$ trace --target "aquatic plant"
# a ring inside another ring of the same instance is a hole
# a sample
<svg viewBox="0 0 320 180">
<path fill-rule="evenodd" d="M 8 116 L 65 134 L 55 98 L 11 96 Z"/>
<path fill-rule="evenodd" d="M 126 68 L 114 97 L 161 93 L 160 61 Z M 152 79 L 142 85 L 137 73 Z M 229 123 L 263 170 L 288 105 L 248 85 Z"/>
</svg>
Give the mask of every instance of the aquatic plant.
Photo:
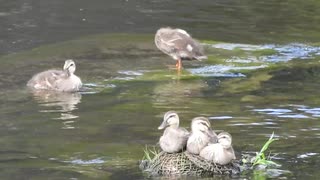
<svg viewBox="0 0 320 180">
<path fill-rule="evenodd" d="M 158 149 L 154 146 L 150 147 L 151 146 L 146 145 L 143 151 L 144 151 L 144 155 L 142 159 L 144 160 L 151 161 L 152 161 L 153 158 L 160 153 L 160 150 Z"/>
<path fill-rule="evenodd" d="M 252 166 L 250 167 L 253 167 L 257 165 L 261 165 L 270 166 L 270 165 L 281 166 L 270 159 L 272 159 L 272 158 L 269 153 L 268 157 L 267 155 L 266 157 L 265 152 L 268 149 L 270 144 L 279 139 L 274 139 L 274 131 L 268 140 L 263 146 L 260 151 L 261 152 L 257 152 L 255 157 L 251 159 Z"/>
</svg>

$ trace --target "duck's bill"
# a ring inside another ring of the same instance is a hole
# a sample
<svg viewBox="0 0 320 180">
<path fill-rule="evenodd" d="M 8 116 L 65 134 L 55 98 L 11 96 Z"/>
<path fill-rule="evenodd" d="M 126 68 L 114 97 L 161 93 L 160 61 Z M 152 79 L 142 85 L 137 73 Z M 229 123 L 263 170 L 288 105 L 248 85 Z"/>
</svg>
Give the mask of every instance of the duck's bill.
<svg viewBox="0 0 320 180">
<path fill-rule="evenodd" d="M 167 124 L 166 123 L 165 121 L 163 122 L 162 123 L 158 128 L 158 130 L 161 130 L 165 128 Z"/>
</svg>

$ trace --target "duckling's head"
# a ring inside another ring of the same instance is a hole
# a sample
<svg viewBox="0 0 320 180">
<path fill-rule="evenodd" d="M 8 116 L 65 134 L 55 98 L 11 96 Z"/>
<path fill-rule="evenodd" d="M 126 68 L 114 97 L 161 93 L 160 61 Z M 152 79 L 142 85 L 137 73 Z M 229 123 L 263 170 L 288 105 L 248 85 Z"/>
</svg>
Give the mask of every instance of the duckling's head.
<svg viewBox="0 0 320 180">
<path fill-rule="evenodd" d="M 69 74 L 73 74 L 75 72 L 76 68 L 75 62 L 73 60 L 70 59 L 66 60 L 63 68 L 63 69 L 69 73 Z"/>
<path fill-rule="evenodd" d="M 185 36 L 190 37 L 190 36 L 185 30 L 177 28 L 176 29 L 169 27 L 163 27 L 159 29 L 158 29 L 156 33 L 156 36 L 161 36 L 169 34 L 174 33 L 184 34 Z"/>
<path fill-rule="evenodd" d="M 211 131 L 211 125 L 208 119 L 204 117 L 197 117 L 193 119 L 191 125 L 192 132 L 200 132 L 198 131 L 204 132 Z"/>
<path fill-rule="evenodd" d="M 162 35 L 172 31 L 173 29 L 170 27 L 163 27 L 159 29 L 158 29 L 156 33 L 156 35 Z"/>
<path fill-rule="evenodd" d="M 227 132 L 221 132 L 220 134 L 219 132 L 218 139 L 218 143 L 222 145 L 224 148 L 228 148 L 231 147 L 232 141 L 232 136 Z"/>
<path fill-rule="evenodd" d="M 162 124 L 157 128 L 160 130 L 166 128 L 168 126 L 174 127 L 178 127 L 179 125 L 179 118 L 178 114 L 174 111 L 167 111 L 169 112 L 165 113 Z"/>
</svg>

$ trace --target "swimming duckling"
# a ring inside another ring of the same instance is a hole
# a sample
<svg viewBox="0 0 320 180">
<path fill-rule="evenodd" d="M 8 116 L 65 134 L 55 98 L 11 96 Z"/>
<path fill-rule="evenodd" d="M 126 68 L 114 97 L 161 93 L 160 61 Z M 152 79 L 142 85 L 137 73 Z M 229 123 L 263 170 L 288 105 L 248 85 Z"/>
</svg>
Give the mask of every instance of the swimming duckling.
<svg viewBox="0 0 320 180">
<path fill-rule="evenodd" d="M 193 119 L 191 125 L 191 129 L 192 131 L 187 143 L 187 151 L 193 154 L 199 154 L 201 150 L 205 147 L 210 143 L 216 143 L 217 141 L 217 135 L 212 131 L 211 126 L 211 125 L 208 119 L 204 117 L 197 117 Z"/>
<path fill-rule="evenodd" d="M 179 29 L 175 29 L 168 27 L 165 28 L 161 28 L 156 32 L 155 39 L 155 43 L 158 49 L 170 56 L 175 60 L 177 61 L 176 66 L 176 67 L 179 71 L 182 67 L 181 59 L 182 60 L 191 60 L 195 59 L 198 60 L 207 59 L 207 56 L 204 55 L 203 50 L 200 44 L 189 35 L 185 30 Z"/>
<path fill-rule="evenodd" d="M 226 132 L 221 132 L 218 136 L 218 143 L 212 144 L 210 144 L 203 149 L 200 153 L 200 156 L 209 161 L 214 161 L 212 162 L 217 163 L 223 165 L 227 164 L 231 162 L 231 160 L 236 159 L 234 151 L 231 144 L 232 144 L 232 138 L 230 134 Z"/>
<path fill-rule="evenodd" d="M 166 128 L 163 134 L 160 138 L 160 139 L 159 143 L 162 150 L 168 153 L 174 153 L 182 151 L 185 148 L 189 134 L 189 132 L 184 128 L 179 127 L 179 117 L 177 113 L 173 111 L 168 111 L 164 116 L 162 124 L 157 128 L 160 130 Z"/>
<path fill-rule="evenodd" d="M 81 79 L 78 76 L 74 75 L 75 69 L 76 71 L 76 66 L 74 61 L 69 59 L 70 60 L 66 60 L 64 65 L 63 70 L 56 70 L 54 69 L 41 72 L 35 75 L 28 81 L 27 86 L 35 89 L 42 90 L 48 90 L 59 91 L 70 92 L 79 91 L 82 85 Z"/>
</svg>

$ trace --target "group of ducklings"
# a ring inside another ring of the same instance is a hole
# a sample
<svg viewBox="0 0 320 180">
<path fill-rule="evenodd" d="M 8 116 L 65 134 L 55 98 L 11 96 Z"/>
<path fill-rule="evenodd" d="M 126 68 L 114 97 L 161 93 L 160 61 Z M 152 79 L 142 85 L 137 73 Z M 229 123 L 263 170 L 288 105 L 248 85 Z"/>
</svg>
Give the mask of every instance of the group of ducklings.
<svg viewBox="0 0 320 180">
<path fill-rule="evenodd" d="M 172 57 L 176 61 L 176 69 L 179 70 L 182 68 L 182 60 L 191 60 L 193 59 L 200 60 L 208 58 L 206 57 L 203 52 L 202 46 L 195 40 L 184 30 L 165 27 L 166 28 L 161 28 L 156 32 L 154 41 L 158 49 Z M 42 90 L 48 90 L 68 92 L 72 92 L 79 91 L 82 85 L 81 79 L 77 76 L 74 73 L 76 69 L 75 62 L 72 60 L 66 60 L 64 65 L 63 70 L 57 70 L 53 69 L 38 73 L 31 78 L 27 84 L 27 86 L 35 89 Z"/>
<path fill-rule="evenodd" d="M 191 127 L 191 134 L 184 128 L 179 126 L 179 118 L 178 114 L 174 111 L 168 111 L 164 116 L 162 124 L 157 128 L 160 130 L 165 128 L 164 132 L 159 141 L 160 146 L 163 151 L 169 153 L 176 153 L 181 152 L 185 150 L 193 154 L 198 155 L 208 161 L 219 164 L 224 165 L 230 163 L 234 159 L 236 159 L 234 151 L 232 145 L 232 138 L 230 134 L 226 132 L 222 132 L 217 135 L 211 128 L 210 122 L 207 118 L 203 117 L 197 117 L 192 120 Z"/>
</svg>

